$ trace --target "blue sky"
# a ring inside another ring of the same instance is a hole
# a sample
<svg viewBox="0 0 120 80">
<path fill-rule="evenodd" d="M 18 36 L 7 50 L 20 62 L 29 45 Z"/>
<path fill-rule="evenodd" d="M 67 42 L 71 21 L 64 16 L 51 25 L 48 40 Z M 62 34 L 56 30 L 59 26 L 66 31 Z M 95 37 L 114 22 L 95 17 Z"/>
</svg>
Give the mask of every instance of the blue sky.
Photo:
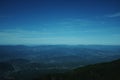
<svg viewBox="0 0 120 80">
<path fill-rule="evenodd" d="M 114 45 L 120 45 L 120 0 L 0 0 L 0 44 L 25 44 L 23 45 L 35 44 L 39 45 L 40 44 L 72 44 L 70 45 L 77 44 L 93 44 Z"/>
</svg>

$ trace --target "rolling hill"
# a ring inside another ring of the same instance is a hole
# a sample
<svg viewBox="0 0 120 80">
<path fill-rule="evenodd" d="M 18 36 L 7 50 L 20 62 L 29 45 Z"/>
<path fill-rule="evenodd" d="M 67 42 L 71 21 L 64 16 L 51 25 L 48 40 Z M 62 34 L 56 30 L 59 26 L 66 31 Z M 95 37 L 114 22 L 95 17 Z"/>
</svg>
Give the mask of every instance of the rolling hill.
<svg viewBox="0 0 120 80">
<path fill-rule="evenodd" d="M 78 68 L 73 70 L 66 73 L 60 73 L 62 74 L 58 73 L 48 74 L 49 75 L 42 76 L 38 78 L 34 79 L 35 80 L 120 80 L 120 59 L 118 60 L 117 60 L 110 62 L 96 64 L 90 65 L 83 67 Z"/>
</svg>

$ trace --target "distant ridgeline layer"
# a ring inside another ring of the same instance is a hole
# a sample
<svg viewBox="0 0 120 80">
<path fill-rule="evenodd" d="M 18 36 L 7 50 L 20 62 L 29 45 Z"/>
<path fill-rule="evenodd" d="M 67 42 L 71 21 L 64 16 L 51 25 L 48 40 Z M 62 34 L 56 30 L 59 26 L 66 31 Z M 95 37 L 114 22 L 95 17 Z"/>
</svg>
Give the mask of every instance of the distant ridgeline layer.
<svg viewBox="0 0 120 80">
<path fill-rule="evenodd" d="M 18 45 L 14 46 L 10 45 L 1 45 L 0 48 L 0 80 L 120 80 L 119 76 L 120 70 L 119 68 L 120 60 L 118 60 L 116 59 L 120 59 L 120 46 L 106 45 L 48 45 L 30 46 Z M 104 63 L 106 62 L 110 62 L 108 63 Z M 118 61 L 115 61 L 112 60 L 116 60 Z M 114 62 L 111 62 L 109 61 L 112 61 Z M 97 64 L 100 63 L 102 64 Z"/>
</svg>

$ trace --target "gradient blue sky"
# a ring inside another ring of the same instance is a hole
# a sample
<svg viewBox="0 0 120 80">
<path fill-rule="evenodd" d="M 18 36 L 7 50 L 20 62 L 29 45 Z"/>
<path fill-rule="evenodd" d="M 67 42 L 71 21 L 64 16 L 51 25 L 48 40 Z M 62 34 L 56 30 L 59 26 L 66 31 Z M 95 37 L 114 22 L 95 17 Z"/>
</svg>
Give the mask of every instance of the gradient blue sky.
<svg viewBox="0 0 120 80">
<path fill-rule="evenodd" d="M 0 0 L 0 44 L 25 44 L 23 45 L 28 44 L 26 45 L 33 44 L 73 44 L 94 44 L 115 45 L 120 45 L 120 0 Z"/>
</svg>

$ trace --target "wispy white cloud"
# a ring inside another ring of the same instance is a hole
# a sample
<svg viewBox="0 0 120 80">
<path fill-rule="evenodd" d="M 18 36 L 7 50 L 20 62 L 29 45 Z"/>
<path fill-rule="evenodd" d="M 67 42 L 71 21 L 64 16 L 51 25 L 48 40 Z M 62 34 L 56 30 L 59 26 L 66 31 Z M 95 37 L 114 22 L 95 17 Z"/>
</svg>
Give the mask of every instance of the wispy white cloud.
<svg viewBox="0 0 120 80">
<path fill-rule="evenodd" d="M 101 43 L 103 42 L 99 42 L 97 41 L 102 41 L 102 37 L 98 36 L 97 37 L 97 38 L 93 36 L 93 33 L 92 35 L 84 36 L 83 33 L 85 33 L 89 34 L 91 32 L 97 32 L 93 30 L 83 30 L 76 32 L 75 30 L 75 32 L 71 30 L 72 31 L 68 31 L 66 32 L 66 31 L 61 32 L 60 36 L 59 33 L 60 32 L 48 32 L 32 31 L 27 30 L 15 29 L 9 29 L 7 30 L 0 30 L 0 44 L 84 44 L 97 43 Z M 75 34 L 72 33 L 76 33 L 78 34 L 80 31 L 81 32 L 80 35 L 76 36 Z M 109 41 L 108 40 L 107 36 L 106 38 L 106 41 L 105 42 Z M 116 40 L 118 39 L 115 36 Z M 69 34 L 67 34 L 67 35 L 66 37 L 66 33 L 67 33 Z M 70 32 L 71 34 L 68 33 L 68 32 Z"/>
<path fill-rule="evenodd" d="M 0 44 L 53 44 L 62 43 L 60 44 L 64 43 L 68 43 L 67 42 L 71 43 L 75 41 L 76 40 L 77 40 L 75 37 L 71 38 L 72 37 L 68 38 L 70 37 L 60 36 L 46 36 L 49 34 L 58 34 L 56 33 L 45 32 L 33 31 L 28 31 L 17 29 L 11 29 L 7 30 L 1 30 L 0 33 L 1 41 L 0 39 Z"/>
<path fill-rule="evenodd" d="M 115 17 L 120 17 L 120 12 L 116 13 L 112 14 L 106 16 L 112 18 Z"/>
<path fill-rule="evenodd" d="M 6 29 L 4 30 L 0 30 L 0 36 L 2 36 L 6 37 L 11 36 L 23 37 L 26 36 L 24 37 L 31 36 L 33 37 L 38 36 L 42 36 L 51 35 L 62 34 L 66 34 L 73 33 L 71 34 L 78 33 L 83 33 L 94 32 L 98 32 L 98 30 L 92 30 L 94 29 L 90 30 L 80 29 L 81 30 L 67 29 L 56 30 L 58 31 L 54 30 L 56 31 L 45 31 L 33 30 L 29 30 L 15 29 Z"/>
<path fill-rule="evenodd" d="M 19 40 L 23 41 L 24 39 L 24 41 L 31 40 L 35 41 L 35 40 L 39 41 L 43 40 L 42 41 L 49 40 L 53 41 L 51 40 L 59 40 L 63 38 L 64 36 L 65 39 L 69 37 L 75 37 L 73 39 L 77 36 L 85 34 L 87 34 L 91 33 L 89 34 L 93 33 L 91 34 L 101 32 L 101 30 L 94 30 L 96 29 L 92 30 L 94 29 L 89 30 L 91 29 L 87 30 L 83 29 L 77 30 L 67 29 L 69 30 L 64 30 L 60 31 L 62 30 L 58 31 L 44 31 L 34 30 L 36 31 L 32 30 L 28 30 L 16 29 L 6 29 L 4 30 L 0 30 L 0 37 L 4 40 L 9 40 L 7 39 L 14 40 Z"/>
<path fill-rule="evenodd" d="M 5 30 L 0 30 L 0 35 L 11 35 L 9 34 L 15 35 L 19 35 L 17 36 L 24 35 L 37 35 L 50 34 L 55 34 L 52 32 L 43 32 L 37 31 L 29 30 L 15 29 L 7 29 Z"/>
</svg>

